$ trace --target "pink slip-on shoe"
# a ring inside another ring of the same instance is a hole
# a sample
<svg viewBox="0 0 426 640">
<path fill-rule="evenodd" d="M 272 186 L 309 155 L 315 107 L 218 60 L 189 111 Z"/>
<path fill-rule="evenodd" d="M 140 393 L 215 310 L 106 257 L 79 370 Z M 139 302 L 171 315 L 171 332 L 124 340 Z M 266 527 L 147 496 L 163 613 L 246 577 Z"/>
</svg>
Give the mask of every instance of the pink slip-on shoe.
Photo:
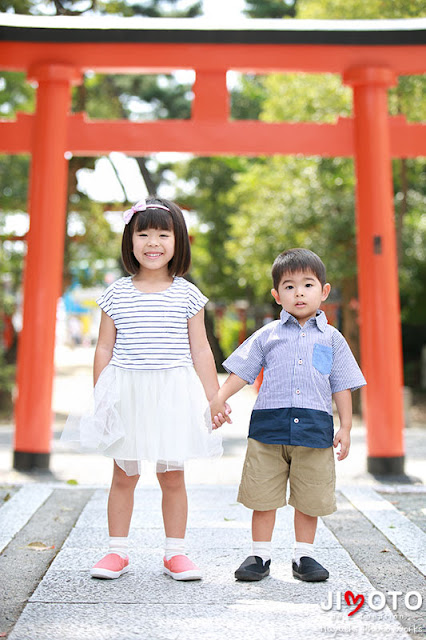
<svg viewBox="0 0 426 640">
<path fill-rule="evenodd" d="M 198 580 L 202 579 L 201 571 L 186 555 L 175 555 L 169 560 L 163 559 L 164 565 L 164 573 L 172 577 L 173 579 L 183 581 Z"/>
<path fill-rule="evenodd" d="M 111 553 L 105 556 L 96 564 L 92 568 L 90 572 L 91 576 L 95 578 L 108 579 L 114 579 L 129 571 L 129 561 L 128 557 L 123 559 L 119 554 Z"/>
</svg>

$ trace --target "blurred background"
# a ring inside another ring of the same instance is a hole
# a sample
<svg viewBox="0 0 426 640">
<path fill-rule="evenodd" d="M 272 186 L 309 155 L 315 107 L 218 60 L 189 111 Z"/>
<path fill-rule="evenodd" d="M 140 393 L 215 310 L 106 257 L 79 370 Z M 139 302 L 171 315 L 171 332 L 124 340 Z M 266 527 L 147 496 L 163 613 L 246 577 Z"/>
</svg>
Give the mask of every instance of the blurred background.
<svg viewBox="0 0 426 640">
<path fill-rule="evenodd" d="M 324 307 L 330 322 L 343 332 L 359 360 L 356 245 L 355 238 L 354 168 L 352 159 L 293 156 L 253 157 L 193 157 L 187 154 L 158 154 L 137 158 L 116 152 L 99 158 L 69 157 L 67 230 L 62 295 L 58 305 L 56 338 L 59 351 L 75 364 L 79 360 L 68 356 L 95 345 L 100 313 L 95 300 L 104 288 L 124 273 L 120 258 L 123 209 L 151 192 L 176 201 L 184 211 L 192 241 L 193 264 L 189 277 L 210 299 L 207 316 L 208 330 L 219 372 L 222 360 L 253 331 L 279 315 L 271 294 L 270 266 L 278 253 L 295 245 L 313 249 L 326 263 L 332 293 Z M 206 0 L 202 1 L 58 0 L 0 0 L 0 11 L 34 15 L 99 15 L 206 18 L 214 22 L 241 18 L 308 19 L 370 19 L 426 17 L 424 0 L 271 0 Z M 426 159 L 394 159 L 393 174 L 402 318 L 405 388 L 408 418 L 417 421 L 426 404 L 426 348 L 425 243 Z M 30 157 L 0 155 L 0 422 L 11 423 L 17 342 L 21 326 L 22 274 L 28 227 L 27 194 Z M 231 99 L 231 118 L 270 122 L 293 121 L 335 122 L 340 116 L 351 117 L 352 93 L 334 74 L 290 74 L 248 75 L 230 71 L 227 78 Z M 190 117 L 194 72 L 181 70 L 169 75 L 102 75 L 87 71 L 82 84 L 73 89 L 73 112 L 85 111 L 90 118 L 142 120 Z M 400 77 L 396 87 L 389 90 L 389 114 L 405 116 L 408 121 L 426 121 L 426 80 L 424 76 Z M 34 112 L 36 91 L 21 73 L 4 72 L 0 74 L 0 118 L 14 118 L 17 112 Z M 359 411 L 360 398 L 355 398 L 355 411 Z"/>
</svg>

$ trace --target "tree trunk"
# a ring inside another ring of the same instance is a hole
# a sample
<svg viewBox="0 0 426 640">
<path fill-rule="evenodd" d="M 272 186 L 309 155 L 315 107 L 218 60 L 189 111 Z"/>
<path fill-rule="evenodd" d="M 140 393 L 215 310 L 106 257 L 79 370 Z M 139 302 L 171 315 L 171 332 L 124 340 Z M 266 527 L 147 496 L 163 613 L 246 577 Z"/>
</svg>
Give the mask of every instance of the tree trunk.
<svg viewBox="0 0 426 640">
<path fill-rule="evenodd" d="M 138 165 L 139 169 L 144 181 L 149 195 L 155 195 L 157 191 L 157 186 L 153 178 L 146 165 L 145 158 L 141 157 L 136 157 L 135 159 Z"/>
<path fill-rule="evenodd" d="M 396 235 L 398 262 L 399 266 L 402 262 L 402 234 L 404 219 L 408 209 L 407 197 L 408 191 L 407 162 L 406 158 L 401 158 L 399 161 L 400 171 L 401 191 L 402 197 L 398 207 L 396 207 L 395 213 Z"/>
</svg>

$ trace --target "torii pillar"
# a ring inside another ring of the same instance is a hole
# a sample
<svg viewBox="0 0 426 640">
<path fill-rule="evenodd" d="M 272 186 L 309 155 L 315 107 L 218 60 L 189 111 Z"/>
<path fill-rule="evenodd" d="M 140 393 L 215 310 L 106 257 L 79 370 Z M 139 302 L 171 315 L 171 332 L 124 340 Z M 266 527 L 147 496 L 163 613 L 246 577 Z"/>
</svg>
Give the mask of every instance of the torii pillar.
<svg viewBox="0 0 426 640">
<path fill-rule="evenodd" d="M 364 393 L 364 415 L 367 426 L 367 470 L 374 475 L 402 474 L 404 470 L 404 452 L 403 375 L 396 239 L 395 232 L 389 124 L 387 101 L 387 88 L 396 84 L 395 73 L 388 68 L 366 67 L 354 67 L 345 73 L 343 81 L 353 87 L 354 101 L 354 121 L 357 213 L 358 275 L 361 326 L 360 337 L 362 367 L 367 381 Z"/>
<path fill-rule="evenodd" d="M 29 207 L 30 213 L 30 225 L 24 279 L 23 328 L 19 339 L 17 373 L 18 395 L 15 407 L 16 426 L 14 448 L 14 468 L 20 470 L 49 467 L 51 432 L 46 426 L 52 424 L 52 412 L 51 405 L 54 370 L 54 356 L 57 301 L 60 295 L 65 236 L 68 163 L 64 156 L 67 142 L 67 121 L 71 98 L 71 85 L 78 82 L 78 74 L 74 68 L 66 65 L 46 63 L 39 65 L 29 71 L 29 76 L 38 82 L 37 103 L 33 133 Z"/>
</svg>

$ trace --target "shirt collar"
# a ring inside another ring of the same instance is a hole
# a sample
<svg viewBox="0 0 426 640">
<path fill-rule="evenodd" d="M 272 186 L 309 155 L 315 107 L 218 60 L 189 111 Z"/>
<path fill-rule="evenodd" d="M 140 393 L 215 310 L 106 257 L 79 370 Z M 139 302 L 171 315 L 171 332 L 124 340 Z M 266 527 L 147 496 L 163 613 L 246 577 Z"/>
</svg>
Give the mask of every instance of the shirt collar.
<svg viewBox="0 0 426 640">
<path fill-rule="evenodd" d="M 315 322 L 318 328 L 322 332 L 324 332 L 327 326 L 327 318 L 323 310 L 318 310 L 315 318 L 310 319 L 307 324 Z M 287 323 L 290 319 L 297 324 L 299 324 L 296 318 L 287 312 L 286 310 L 282 309 L 280 316 L 280 320 L 282 324 Z"/>
</svg>

